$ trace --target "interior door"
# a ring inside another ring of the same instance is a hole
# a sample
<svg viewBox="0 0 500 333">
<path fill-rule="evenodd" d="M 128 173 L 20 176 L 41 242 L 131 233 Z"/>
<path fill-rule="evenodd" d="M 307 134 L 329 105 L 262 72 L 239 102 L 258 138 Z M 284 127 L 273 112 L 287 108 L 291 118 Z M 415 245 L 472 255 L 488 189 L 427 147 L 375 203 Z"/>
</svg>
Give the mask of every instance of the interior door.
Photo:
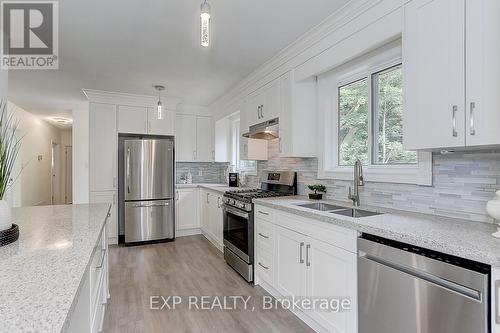
<svg viewBox="0 0 500 333">
<path fill-rule="evenodd" d="M 276 272 L 276 288 L 283 296 L 301 296 L 305 295 L 305 271 L 305 236 L 287 229 L 277 226 L 276 227 L 276 252 L 275 259 L 277 269 Z"/>
<path fill-rule="evenodd" d="M 404 143 L 406 149 L 427 149 L 465 146 L 465 34 L 465 0 L 413 0 L 405 5 L 404 16 L 403 53 L 405 108 L 404 113 Z"/>
<path fill-rule="evenodd" d="M 174 195 L 173 190 L 174 186 L 173 181 L 174 170 L 173 149 L 173 141 L 169 140 L 147 139 L 132 139 L 124 141 L 124 152 L 125 178 L 124 182 L 125 190 L 125 201 L 141 200 L 173 199 Z"/>
<path fill-rule="evenodd" d="M 466 142 L 468 146 L 489 145 L 495 145 L 500 143 L 500 132 L 495 124 L 500 124 L 500 95 L 498 91 L 500 84 L 500 0 L 467 0 L 466 15 L 466 42 L 467 80 L 466 127 L 467 137 Z"/>
<path fill-rule="evenodd" d="M 310 247 L 306 256 L 307 278 L 307 296 L 314 298 L 334 298 L 340 301 L 345 298 L 350 300 L 350 311 L 333 312 L 329 311 L 317 311 L 311 312 L 311 316 L 331 332 L 348 333 L 353 333 L 357 332 L 357 319 L 356 315 L 357 307 L 357 273 L 356 269 L 357 255 L 318 240 L 309 239 Z"/>
</svg>

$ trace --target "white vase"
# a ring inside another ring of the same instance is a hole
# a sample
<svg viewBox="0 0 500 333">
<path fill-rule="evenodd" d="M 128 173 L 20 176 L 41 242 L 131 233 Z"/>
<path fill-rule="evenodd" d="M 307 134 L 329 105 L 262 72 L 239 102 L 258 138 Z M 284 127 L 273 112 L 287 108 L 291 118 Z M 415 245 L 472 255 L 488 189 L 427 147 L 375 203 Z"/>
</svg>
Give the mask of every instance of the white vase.
<svg viewBox="0 0 500 333">
<path fill-rule="evenodd" d="M 0 231 L 3 231 L 8 229 L 12 227 L 12 222 L 11 209 L 8 203 L 4 200 L 0 200 Z"/>
<path fill-rule="evenodd" d="M 489 215 L 498 221 L 500 221 L 500 191 L 499 189 L 496 193 L 496 198 L 492 200 L 488 201 L 486 209 Z M 500 238 L 500 227 L 498 232 L 493 233 L 494 238 L 495 237 Z"/>
</svg>

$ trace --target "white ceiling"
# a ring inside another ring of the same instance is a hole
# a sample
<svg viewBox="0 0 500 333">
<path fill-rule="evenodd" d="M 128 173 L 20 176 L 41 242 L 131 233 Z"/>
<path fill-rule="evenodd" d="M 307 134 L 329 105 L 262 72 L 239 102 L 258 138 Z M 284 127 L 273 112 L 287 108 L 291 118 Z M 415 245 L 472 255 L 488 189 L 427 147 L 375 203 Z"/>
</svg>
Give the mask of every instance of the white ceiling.
<svg viewBox="0 0 500 333">
<path fill-rule="evenodd" d="M 275 54 L 345 4 L 349 0 L 208 0 L 212 7 L 212 43 L 210 48 L 204 49 L 199 44 L 199 8 L 201 0 L 65 0 L 59 2 L 60 9 L 60 70 L 14 71 L 9 72 L 9 99 L 26 110 L 44 116 L 71 115 L 71 109 L 85 108 L 85 98 L 80 89 L 85 88 L 154 95 L 153 83 L 167 85 L 167 95 L 181 98 L 185 103 L 203 105 L 209 104 Z"/>
</svg>

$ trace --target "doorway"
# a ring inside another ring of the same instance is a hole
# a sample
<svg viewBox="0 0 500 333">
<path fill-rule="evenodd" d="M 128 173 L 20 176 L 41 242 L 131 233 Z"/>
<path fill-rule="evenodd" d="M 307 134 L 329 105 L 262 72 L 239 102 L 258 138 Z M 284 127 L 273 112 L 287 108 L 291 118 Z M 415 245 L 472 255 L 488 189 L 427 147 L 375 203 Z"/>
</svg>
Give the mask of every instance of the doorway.
<svg viewBox="0 0 500 333">
<path fill-rule="evenodd" d="M 65 146 L 65 153 L 64 151 L 65 158 L 64 165 L 65 173 L 64 196 L 64 203 L 67 204 L 72 204 L 72 146 Z"/>
<path fill-rule="evenodd" d="M 60 203 L 60 197 L 59 193 L 60 185 L 60 151 L 59 144 L 53 141 L 52 140 L 51 151 L 51 204 L 54 205 Z"/>
</svg>

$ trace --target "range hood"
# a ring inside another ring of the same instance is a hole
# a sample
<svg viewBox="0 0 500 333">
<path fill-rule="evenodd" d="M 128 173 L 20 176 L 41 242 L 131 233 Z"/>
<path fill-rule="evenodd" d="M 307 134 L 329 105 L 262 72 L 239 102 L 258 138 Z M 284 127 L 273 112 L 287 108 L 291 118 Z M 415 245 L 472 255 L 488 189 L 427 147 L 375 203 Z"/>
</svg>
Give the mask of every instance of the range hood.
<svg viewBox="0 0 500 333">
<path fill-rule="evenodd" d="M 256 139 L 272 140 L 278 138 L 279 138 L 279 118 L 275 118 L 265 122 L 254 125 L 249 127 L 249 132 L 243 134 L 242 136 L 247 138 Z"/>
</svg>

